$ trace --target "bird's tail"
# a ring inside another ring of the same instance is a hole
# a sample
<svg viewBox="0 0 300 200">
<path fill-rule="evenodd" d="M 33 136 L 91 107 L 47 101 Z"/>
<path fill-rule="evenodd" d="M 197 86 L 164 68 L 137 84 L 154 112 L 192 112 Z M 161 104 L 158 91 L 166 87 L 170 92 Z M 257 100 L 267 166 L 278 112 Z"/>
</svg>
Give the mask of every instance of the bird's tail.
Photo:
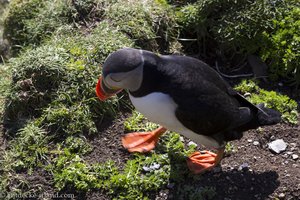
<svg viewBox="0 0 300 200">
<path fill-rule="evenodd" d="M 237 98 L 243 108 L 244 109 L 240 109 L 240 113 L 244 113 L 243 121 L 245 121 L 239 125 L 232 130 L 229 131 L 224 134 L 224 139 L 225 141 L 229 141 L 237 139 L 239 139 L 243 136 L 243 132 L 244 132 L 251 129 L 256 129 L 261 126 L 272 125 L 279 123 L 281 120 L 281 113 L 273 109 L 267 108 L 263 103 L 261 104 L 255 105 L 250 102 L 240 94 L 237 94 L 236 98 Z"/>
<path fill-rule="evenodd" d="M 250 102 L 245 98 L 242 95 L 238 94 L 238 98 L 240 103 L 245 107 L 249 108 L 252 116 L 250 120 L 246 123 L 240 126 L 235 130 L 240 131 L 245 131 L 251 129 L 255 129 L 259 127 L 260 126 L 273 125 L 278 123 L 282 120 L 281 117 L 281 113 L 273 109 L 265 107 L 266 106 L 262 103 L 257 105 L 255 105 Z"/>
<path fill-rule="evenodd" d="M 263 126 L 264 125 L 273 125 L 279 123 L 281 120 L 281 113 L 275 110 L 265 107 L 266 106 L 262 103 L 255 106 L 259 109 L 258 110 L 257 114 L 256 114 L 259 125 Z"/>
</svg>

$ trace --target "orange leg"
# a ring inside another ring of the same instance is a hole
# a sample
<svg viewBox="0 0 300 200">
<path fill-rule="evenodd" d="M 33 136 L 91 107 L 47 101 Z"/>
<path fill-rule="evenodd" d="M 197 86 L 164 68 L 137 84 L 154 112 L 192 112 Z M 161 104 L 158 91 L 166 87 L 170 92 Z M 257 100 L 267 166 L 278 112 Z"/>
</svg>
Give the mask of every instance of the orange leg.
<svg viewBox="0 0 300 200">
<path fill-rule="evenodd" d="M 146 152 L 150 151 L 155 148 L 155 146 L 161 134 L 162 134 L 168 130 L 162 126 L 151 132 L 140 132 L 130 133 L 122 137 L 122 143 L 125 148 L 128 149 L 129 152 Z"/>
<path fill-rule="evenodd" d="M 211 169 L 219 164 L 223 156 L 224 152 L 225 149 L 223 147 L 222 149 L 218 149 L 218 150 L 217 154 L 213 153 L 209 151 L 195 152 L 191 155 L 189 157 L 187 160 L 187 163 L 188 167 L 192 173 L 196 174 L 203 173 L 203 172 L 211 170 Z"/>
</svg>

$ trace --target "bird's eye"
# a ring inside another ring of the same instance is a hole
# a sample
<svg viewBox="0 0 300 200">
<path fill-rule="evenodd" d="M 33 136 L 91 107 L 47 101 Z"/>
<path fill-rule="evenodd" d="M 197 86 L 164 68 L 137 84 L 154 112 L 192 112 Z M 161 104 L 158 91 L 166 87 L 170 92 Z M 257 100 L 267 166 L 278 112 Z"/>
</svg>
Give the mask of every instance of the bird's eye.
<svg viewBox="0 0 300 200">
<path fill-rule="evenodd" d="M 122 80 L 117 80 L 116 78 L 110 77 L 111 79 L 112 80 L 116 82 L 120 82 Z"/>
<path fill-rule="evenodd" d="M 110 79 L 114 81 L 115 82 L 121 82 L 122 78 L 123 77 L 116 74 L 112 74 L 111 76 L 110 74 Z"/>
</svg>

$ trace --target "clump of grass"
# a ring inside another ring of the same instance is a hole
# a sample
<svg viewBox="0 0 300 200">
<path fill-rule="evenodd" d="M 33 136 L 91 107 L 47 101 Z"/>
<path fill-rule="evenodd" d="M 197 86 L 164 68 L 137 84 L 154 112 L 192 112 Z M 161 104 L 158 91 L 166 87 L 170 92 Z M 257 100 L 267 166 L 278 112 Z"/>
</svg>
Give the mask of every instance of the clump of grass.
<svg viewBox="0 0 300 200">
<path fill-rule="evenodd" d="M 113 26 L 117 27 L 135 41 L 136 45 L 144 49 L 156 51 L 159 47 L 158 40 L 163 45 L 169 45 L 165 44 L 172 40 L 176 24 L 175 18 L 167 4 L 165 6 L 159 5 L 154 1 L 142 1 L 144 2 L 127 0 L 125 1 L 117 1 L 117 3 L 111 5 L 108 9 L 106 13 L 105 18 L 111 22 Z"/>
<path fill-rule="evenodd" d="M 26 28 L 25 21 L 37 17 L 38 12 L 39 8 L 43 8 L 44 6 L 45 1 L 39 0 L 15 0 L 9 3 L 9 11 L 6 17 L 5 16 L 4 28 L 4 34 L 6 38 L 8 38 L 14 47 L 17 48 L 18 45 L 28 44 L 27 39 L 28 41 L 28 31 L 27 33 Z"/>
<path fill-rule="evenodd" d="M 48 158 L 47 156 L 49 152 L 47 144 L 50 142 L 49 138 L 46 134 L 46 131 L 36 126 L 32 123 L 30 123 L 18 132 L 15 139 L 10 142 L 9 148 L 6 152 L 5 159 L 3 160 L 7 162 L 8 171 L 10 168 L 17 171 L 29 169 L 30 174 L 35 166 L 41 166 L 45 163 Z"/>
<path fill-rule="evenodd" d="M 94 122 L 92 119 L 92 115 L 88 106 L 83 104 L 75 105 L 68 107 L 62 104 L 54 107 L 49 107 L 45 110 L 43 115 L 40 118 L 38 123 L 42 126 L 46 127 L 54 135 L 52 136 L 61 140 L 69 136 L 83 134 L 93 134 L 97 132 L 97 130 Z"/>
<path fill-rule="evenodd" d="M 27 195 L 33 194 L 35 191 L 29 188 L 29 181 L 27 180 L 26 179 L 25 175 L 18 174 L 13 172 L 11 172 L 9 173 L 0 175 L 0 184 L 1 198 L 7 200 L 14 200 L 18 197 L 21 197 Z"/>
<path fill-rule="evenodd" d="M 2 119 L 2 115 L 4 108 L 5 103 L 5 99 L 8 94 L 10 84 L 11 80 L 10 79 L 11 71 L 9 66 L 7 65 L 1 65 L 0 63 L 0 119 Z"/>
<path fill-rule="evenodd" d="M 84 1 L 80 0 L 72 1 L 63 1 L 57 0 L 53 1 L 33 0 L 15 0 L 10 3 L 9 10 L 5 19 L 4 33 L 5 37 L 9 40 L 13 47 L 14 53 L 16 53 L 22 48 L 28 46 L 35 46 L 40 44 L 43 40 L 51 35 L 54 31 L 67 24 L 80 26 L 79 24 L 87 26 L 87 21 L 92 18 L 100 18 L 104 13 L 104 8 L 105 1 L 99 0 L 94 0 Z"/>
<path fill-rule="evenodd" d="M 11 60 L 10 65 L 13 70 L 11 88 L 7 100 L 7 105 L 5 111 L 5 123 L 8 128 L 14 126 L 19 129 L 20 125 L 27 121 L 26 120 L 32 116 L 38 116 L 42 108 L 52 101 L 60 84 L 66 75 L 65 66 L 69 57 L 66 50 L 49 45 L 50 46 L 45 45 L 38 48 L 26 51 L 19 57 Z"/>
<path fill-rule="evenodd" d="M 129 132 L 130 131 L 136 132 L 139 131 L 151 131 L 159 127 L 155 124 L 145 120 L 144 116 L 140 113 L 134 110 L 131 117 L 127 119 L 126 120 L 124 123 L 125 130 Z M 144 122 L 143 124 L 141 123 Z"/>
<path fill-rule="evenodd" d="M 237 150 L 235 146 L 230 142 L 227 142 L 225 146 L 225 152 L 226 154 L 230 154 L 236 151 Z"/>
<path fill-rule="evenodd" d="M 298 106 L 296 101 L 292 99 L 285 95 L 280 94 L 274 91 L 267 91 L 263 89 L 259 88 L 255 82 L 250 80 L 243 80 L 240 84 L 235 87 L 236 90 L 242 93 L 246 93 L 247 92 L 252 94 L 248 97 L 248 100 L 254 104 L 264 103 L 266 107 L 268 107 L 279 111 L 282 115 L 283 120 L 288 123 L 295 124 L 297 124 L 298 120 L 298 115 L 297 108 Z"/>
</svg>

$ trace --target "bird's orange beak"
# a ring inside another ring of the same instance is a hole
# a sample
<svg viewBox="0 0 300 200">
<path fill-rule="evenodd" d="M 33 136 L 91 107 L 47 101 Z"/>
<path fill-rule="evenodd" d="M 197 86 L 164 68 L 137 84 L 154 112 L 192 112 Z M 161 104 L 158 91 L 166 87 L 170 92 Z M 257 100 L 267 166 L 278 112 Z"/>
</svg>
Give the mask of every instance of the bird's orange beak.
<svg viewBox="0 0 300 200">
<path fill-rule="evenodd" d="M 96 86 L 96 94 L 98 98 L 102 101 L 104 101 L 110 97 L 120 92 L 123 89 L 116 89 L 108 88 L 105 84 L 102 77 L 100 77 Z"/>
</svg>

